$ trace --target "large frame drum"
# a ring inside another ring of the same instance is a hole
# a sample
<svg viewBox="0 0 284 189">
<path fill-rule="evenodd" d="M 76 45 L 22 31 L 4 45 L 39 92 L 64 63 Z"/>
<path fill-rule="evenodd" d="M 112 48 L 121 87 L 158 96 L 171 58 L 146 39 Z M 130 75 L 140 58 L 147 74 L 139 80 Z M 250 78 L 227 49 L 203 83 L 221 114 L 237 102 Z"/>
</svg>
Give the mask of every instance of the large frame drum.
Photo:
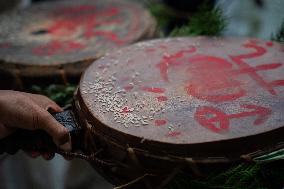
<svg viewBox="0 0 284 189">
<path fill-rule="evenodd" d="M 154 36 L 156 25 L 154 20 L 146 9 L 137 3 L 121 0 L 85 0 L 81 1 L 73 0 L 66 0 L 36 4 L 26 9 L 1 15 L 0 20 L 0 58 L 1 84 L 5 86 L 11 86 L 22 87 L 25 83 L 29 84 L 40 83 L 66 83 L 73 79 L 78 80 L 81 74 L 91 62 L 102 56 L 107 51 L 132 43 L 136 41 Z"/>
<path fill-rule="evenodd" d="M 202 169 L 211 165 L 240 161 L 241 157 L 247 159 L 283 147 L 284 103 L 284 86 L 283 45 L 273 42 L 255 39 L 227 38 L 213 38 L 199 37 L 197 38 L 179 38 L 155 40 L 138 43 L 109 54 L 94 62 L 84 74 L 81 81 L 78 93 L 78 104 L 87 121 L 87 125 L 100 141 L 107 154 L 105 159 L 112 159 L 119 164 L 115 169 L 103 170 L 111 180 L 120 183 L 120 179 L 131 180 L 143 176 L 151 178 L 151 175 L 166 175 L 170 176 L 180 167 L 190 168 L 197 175 L 202 174 Z"/>
<path fill-rule="evenodd" d="M 80 135 L 73 135 L 73 148 L 75 152 L 78 148 L 86 155 L 58 151 L 59 153 L 91 160 L 91 164 L 110 181 L 116 185 L 129 183 L 123 186 L 130 186 L 134 188 L 158 188 L 166 184 L 179 169 L 186 169 L 199 176 L 213 166 L 218 166 L 235 162 L 252 160 L 256 157 L 266 154 L 284 147 L 283 138 L 284 126 L 284 88 L 283 45 L 273 42 L 254 39 L 232 38 L 216 38 L 198 37 L 196 38 L 178 38 L 154 40 L 138 43 L 107 54 L 92 64 L 83 75 L 77 92 L 75 96 L 74 116 L 77 122 L 70 130 L 81 131 Z M 56 118 L 66 125 L 71 124 L 73 119 L 70 115 L 65 118 Z"/>
</svg>

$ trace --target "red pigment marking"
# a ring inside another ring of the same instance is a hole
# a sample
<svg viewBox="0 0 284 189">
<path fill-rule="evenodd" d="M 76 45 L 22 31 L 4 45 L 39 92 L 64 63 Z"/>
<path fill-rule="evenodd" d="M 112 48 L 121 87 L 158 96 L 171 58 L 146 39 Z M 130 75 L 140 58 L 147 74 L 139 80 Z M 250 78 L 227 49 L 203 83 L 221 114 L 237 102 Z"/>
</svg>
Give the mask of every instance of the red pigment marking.
<svg viewBox="0 0 284 189">
<path fill-rule="evenodd" d="M 280 63 L 270 63 L 272 64 L 267 64 L 259 65 L 253 68 L 251 67 L 238 70 L 235 71 L 235 74 L 244 74 L 256 71 L 268 70 L 272 69 L 276 69 L 282 66 L 282 64 Z"/>
<path fill-rule="evenodd" d="M 259 125 L 263 123 L 268 119 L 272 112 L 270 109 L 264 107 L 253 105 L 249 105 L 245 104 L 240 106 L 247 109 L 251 109 L 254 111 L 247 112 L 243 112 L 235 114 L 228 115 L 221 111 L 220 109 L 206 106 L 198 108 L 194 116 L 194 118 L 198 121 L 200 125 L 214 132 L 219 133 L 226 132 L 229 130 L 230 126 L 230 119 L 240 118 L 244 117 L 257 116 L 257 118 L 254 122 L 254 125 Z"/>
<path fill-rule="evenodd" d="M 166 90 L 162 88 L 150 87 L 144 87 L 141 89 L 148 92 L 157 93 L 164 93 L 165 91 Z"/>
<path fill-rule="evenodd" d="M 126 91 L 129 91 L 133 89 L 135 87 L 132 85 L 127 85 L 123 87 Z"/>
<path fill-rule="evenodd" d="M 215 102 L 231 101 L 239 98 L 245 95 L 247 93 L 242 89 L 240 87 L 240 82 L 236 80 L 232 79 L 232 73 L 233 69 L 231 63 L 224 59 L 212 56 L 201 55 L 197 55 L 188 59 L 188 62 L 190 62 L 190 68 L 188 68 L 189 75 L 191 75 L 194 79 L 190 79 L 186 85 L 185 89 L 188 94 L 193 96 L 199 99 L 208 101 Z M 223 95 L 224 91 L 230 91 Z M 216 96 L 213 92 L 217 92 Z M 231 90 L 224 90 L 229 89 Z"/>
<path fill-rule="evenodd" d="M 170 132 L 165 136 L 170 137 L 177 137 L 182 134 L 180 133 L 182 132 L 173 131 Z"/>
<path fill-rule="evenodd" d="M 273 42 L 272 41 L 268 41 L 267 43 L 266 41 L 266 45 L 269 47 L 272 47 L 273 46 Z"/>
<path fill-rule="evenodd" d="M 48 32 L 52 35 L 57 36 L 67 36 L 72 35 L 82 28 L 84 33 L 83 32 L 84 37 L 88 39 L 97 36 L 101 36 L 107 39 L 120 44 L 124 42 L 119 39 L 117 35 L 111 31 L 107 31 L 98 29 L 96 29 L 104 25 L 108 25 L 108 26 L 121 24 L 121 21 L 117 20 L 109 20 L 114 18 L 119 14 L 119 10 L 116 8 L 108 8 L 104 10 L 97 9 L 96 6 L 83 5 L 83 6 L 63 8 L 54 12 L 56 17 L 53 24 L 48 28 Z"/>
<path fill-rule="evenodd" d="M 156 97 L 159 102 L 166 101 L 169 99 L 165 96 L 159 96 L 157 97 Z"/>
<path fill-rule="evenodd" d="M 262 47 L 255 44 L 244 44 L 243 46 L 246 48 L 252 48 L 256 51 L 251 53 L 238 55 L 237 56 L 231 55 L 230 56 L 231 59 L 238 65 L 241 70 L 245 69 L 250 71 L 246 73 L 257 83 L 264 89 L 268 91 L 270 94 L 275 95 L 276 95 L 276 92 L 271 85 L 264 80 L 261 76 L 257 74 L 257 70 L 256 70 L 244 61 L 242 60 L 245 59 L 249 59 L 258 57 L 262 56 L 267 52 L 265 48 Z"/>
<path fill-rule="evenodd" d="M 267 52 L 266 49 L 256 44 L 257 41 L 250 42 L 243 45 L 246 48 L 253 49 L 254 51 L 249 53 L 238 55 L 229 55 L 233 63 L 223 58 L 200 54 L 195 55 L 188 58 L 184 57 L 185 53 L 188 54 L 195 52 L 196 50 L 193 46 L 191 49 L 180 51 L 172 55 L 167 55 L 163 56 L 162 61 L 156 65 L 159 68 L 162 79 L 167 82 L 169 81 L 168 74 L 168 68 L 175 66 L 179 66 L 185 63 L 188 65 L 187 70 L 189 78 L 185 86 L 185 91 L 189 94 L 199 99 L 214 102 L 233 101 L 246 95 L 246 91 L 242 87 L 242 83 L 238 80 L 238 76 L 242 74 L 246 74 L 264 89 L 268 91 L 271 94 L 276 95 L 276 91 L 272 87 L 283 86 L 283 80 L 265 81 L 263 77 L 256 72 L 261 71 L 271 70 L 279 68 L 283 64 L 279 63 L 273 63 L 260 65 L 253 67 L 244 61 L 244 59 L 250 59 L 262 56 Z M 234 70 L 232 63 L 237 64 L 238 68 Z"/>
<path fill-rule="evenodd" d="M 51 42 L 47 43 L 49 44 L 39 46 L 32 49 L 33 54 L 41 56 L 52 56 L 52 55 L 68 53 L 83 49 L 87 46 L 78 42 L 67 41 L 63 42 L 57 41 L 53 41 Z"/>
<path fill-rule="evenodd" d="M 121 113 L 129 113 L 130 111 L 129 107 L 126 106 L 121 109 Z"/>
<path fill-rule="evenodd" d="M 166 124 L 168 122 L 165 120 L 155 120 L 155 125 L 157 126 L 161 126 Z"/>
<path fill-rule="evenodd" d="M 284 86 L 284 80 L 277 80 L 270 82 L 270 85 L 273 86 Z"/>
<path fill-rule="evenodd" d="M 189 48 L 191 49 L 186 50 L 182 50 L 172 55 L 164 55 L 161 62 L 156 65 L 156 66 L 160 71 L 161 76 L 163 80 L 168 82 L 169 81 L 168 76 L 168 72 L 169 66 L 177 66 L 183 64 L 184 62 L 183 58 L 184 54 L 196 52 L 196 48 L 194 47 Z"/>
</svg>

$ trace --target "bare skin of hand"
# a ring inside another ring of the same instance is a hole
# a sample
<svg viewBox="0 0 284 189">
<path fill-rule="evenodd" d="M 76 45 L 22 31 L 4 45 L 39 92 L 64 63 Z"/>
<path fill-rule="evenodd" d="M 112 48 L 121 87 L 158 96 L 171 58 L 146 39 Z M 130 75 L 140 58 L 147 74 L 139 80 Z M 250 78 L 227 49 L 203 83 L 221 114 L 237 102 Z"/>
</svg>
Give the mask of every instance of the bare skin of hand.
<svg viewBox="0 0 284 189">
<path fill-rule="evenodd" d="M 49 112 L 59 112 L 64 111 L 57 104 L 48 98 L 44 96 L 40 95 L 21 92 L 5 90 L 0 90 L 0 139 L 4 138 L 14 132 L 18 128 L 31 130 L 35 130 L 40 129 L 46 131 L 53 139 L 54 143 L 62 149 L 67 151 L 71 150 L 71 143 L 70 136 L 67 129 L 57 122 Z M 51 159 L 50 154 L 42 154 L 45 159 Z M 35 156 L 40 155 L 33 152 Z"/>
</svg>

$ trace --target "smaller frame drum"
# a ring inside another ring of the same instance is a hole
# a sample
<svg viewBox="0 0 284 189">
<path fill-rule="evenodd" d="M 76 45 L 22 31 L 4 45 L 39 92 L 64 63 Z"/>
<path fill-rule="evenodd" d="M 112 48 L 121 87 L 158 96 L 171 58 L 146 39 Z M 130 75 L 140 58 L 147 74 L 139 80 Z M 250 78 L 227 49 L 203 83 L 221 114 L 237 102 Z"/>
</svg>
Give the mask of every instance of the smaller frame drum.
<svg viewBox="0 0 284 189">
<path fill-rule="evenodd" d="M 59 1 L 36 4 L 26 9 L 1 15 L 0 20 L 0 70 L 6 75 L 15 81 L 16 85 L 21 86 L 24 79 L 35 79 L 30 83 L 38 81 L 38 78 L 42 78 L 48 76 L 51 80 L 58 77 L 61 82 L 67 82 L 69 77 L 74 77 L 78 79 L 83 70 L 93 61 L 100 57 L 107 51 L 143 39 L 148 38 L 153 36 L 155 32 L 155 22 L 146 9 L 137 3 L 121 0 L 68 0 L 66 1 Z"/>
<path fill-rule="evenodd" d="M 141 42 L 108 54 L 93 63 L 86 71 L 82 77 L 77 97 L 80 109 L 96 137 L 106 152 L 105 156 L 123 166 L 108 171 L 107 173 L 111 179 L 124 176 L 130 180 L 138 176 L 165 174 L 172 172 L 178 167 L 190 166 L 197 174 L 199 165 L 205 165 L 238 161 L 244 155 L 256 152 L 260 154 L 283 147 L 284 117 L 284 47 L 280 44 L 274 42 L 255 39 L 231 38 L 216 38 L 199 37 L 195 38 L 172 38 Z M 120 168 L 127 171 L 116 171 Z"/>
</svg>

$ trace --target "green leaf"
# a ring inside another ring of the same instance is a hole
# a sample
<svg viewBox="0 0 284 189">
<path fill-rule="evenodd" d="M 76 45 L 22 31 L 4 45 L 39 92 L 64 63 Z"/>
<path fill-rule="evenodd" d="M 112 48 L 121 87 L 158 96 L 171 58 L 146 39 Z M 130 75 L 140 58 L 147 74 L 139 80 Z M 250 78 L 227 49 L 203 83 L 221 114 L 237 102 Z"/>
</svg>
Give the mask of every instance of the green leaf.
<svg viewBox="0 0 284 189">
<path fill-rule="evenodd" d="M 36 93 L 44 95 L 48 97 L 54 101 L 58 104 L 63 107 L 71 103 L 73 98 L 74 91 L 76 90 L 76 85 L 70 85 L 72 84 L 66 85 L 60 85 L 52 84 L 50 85 L 45 87 L 41 86 L 33 85 L 32 84 L 30 92 Z"/>
<path fill-rule="evenodd" d="M 284 149 L 280 149 L 280 150 L 275 151 L 268 154 L 263 155 L 255 158 L 252 160 L 255 161 L 257 163 L 265 163 L 279 160 L 284 159 Z"/>
<path fill-rule="evenodd" d="M 277 41 L 280 42 L 284 42 L 284 19 L 280 27 L 278 32 L 277 33 L 272 35 L 271 40 Z"/>
<path fill-rule="evenodd" d="M 220 34 L 224 29 L 226 25 L 226 21 L 222 14 L 221 10 L 217 8 L 213 9 L 213 10 L 208 8 L 207 6 L 202 6 L 199 10 L 199 11 L 193 14 L 189 19 L 188 23 L 180 27 L 175 28 L 171 33 L 170 36 L 174 37 L 179 36 L 196 36 L 200 35 L 215 36 Z"/>
</svg>

